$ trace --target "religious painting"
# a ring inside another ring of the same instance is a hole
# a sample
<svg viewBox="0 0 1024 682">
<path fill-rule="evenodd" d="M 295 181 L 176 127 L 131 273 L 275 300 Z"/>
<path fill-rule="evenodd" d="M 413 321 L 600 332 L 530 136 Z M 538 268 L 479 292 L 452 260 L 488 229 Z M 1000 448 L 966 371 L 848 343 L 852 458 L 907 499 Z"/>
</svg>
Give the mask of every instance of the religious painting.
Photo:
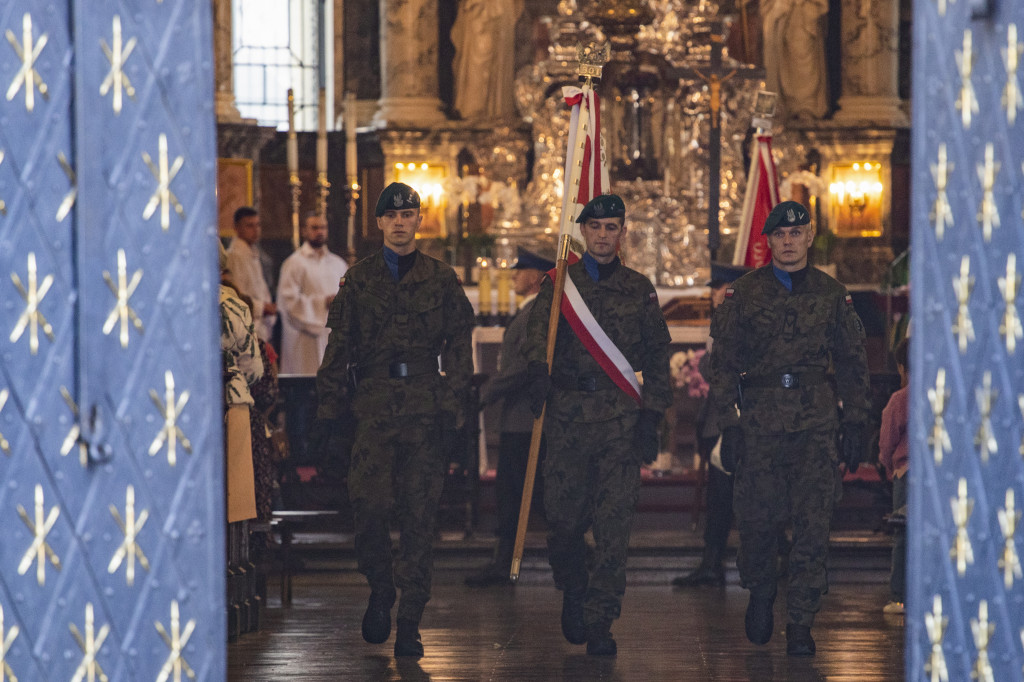
<svg viewBox="0 0 1024 682">
<path fill-rule="evenodd" d="M 234 237 L 233 216 L 236 209 L 242 206 L 253 206 L 253 161 L 248 159 L 219 158 L 217 176 L 218 218 L 218 236 L 223 237 Z"/>
</svg>

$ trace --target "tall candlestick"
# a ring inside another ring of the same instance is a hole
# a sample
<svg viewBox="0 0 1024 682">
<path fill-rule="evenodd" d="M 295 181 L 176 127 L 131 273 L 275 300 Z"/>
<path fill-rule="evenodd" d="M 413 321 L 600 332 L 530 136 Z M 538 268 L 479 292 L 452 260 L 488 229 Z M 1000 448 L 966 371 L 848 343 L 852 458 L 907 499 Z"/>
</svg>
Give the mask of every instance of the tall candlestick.
<svg viewBox="0 0 1024 682">
<path fill-rule="evenodd" d="M 327 175 L 327 137 L 326 92 L 325 88 L 320 88 L 318 100 L 318 126 L 317 149 L 317 180 L 319 188 L 318 205 L 318 213 L 322 216 L 327 217 L 327 202 L 330 184 Z"/>
<path fill-rule="evenodd" d="M 351 92 L 347 92 L 345 96 L 344 111 L 344 125 L 346 133 L 346 174 L 350 177 L 357 177 L 357 155 L 356 132 L 357 124 L 355 95 Z"/>
<path fill-rule="evenodd" d="M 301 244 L 299 212 L 301 187 L 298 172 L 298 160 L 297 137 L 295 126 L 295 107 L 293 90 L 289 87 L 287 95 L 289 128 L 287 140 L 286 151 L 292 202 L 292 238 L 293 248 L 297 250 Z"/>
<path fill-rule="evenodd" d="M 355 217 L 361 189 L 358 178 L 356 101 L 354 93 L 350 91 L 345 93 L 344 102 L 344 126 L 346 138 L 345 171 L 348 184 L 349 208 L 347 250 L 350 263 L 354 263 L 356 259 L 355 235 L 356 229 Z"/>
</svg>

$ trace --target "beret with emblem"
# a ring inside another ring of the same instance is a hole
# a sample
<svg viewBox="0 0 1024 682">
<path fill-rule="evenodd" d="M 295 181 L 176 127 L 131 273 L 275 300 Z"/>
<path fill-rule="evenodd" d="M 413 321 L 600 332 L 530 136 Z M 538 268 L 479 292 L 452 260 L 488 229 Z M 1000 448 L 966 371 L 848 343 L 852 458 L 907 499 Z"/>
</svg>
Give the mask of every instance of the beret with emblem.
<svg viewBox="0 0 1024 682">
<path fill-rule="evenodd" d="M 517 247 L 517 258 L 516 262 L 511 269 L 532 269 L 547 272 L 555 267 L 555 263 L 539 255 L 521 247 Z"/>
<path fill-rule="evenodd" d="M 625 218 L 625 206 L 623 200 L 618 195 L 612 194 L 603 194 L 596 197 L 587 203 L 575 221 L 583 224 L 586 220 L 594 218 L 600 219 L 611 218 Z"/>
<path fill-rule="evenodd" d="M 379 217 L 389 210 L 399 210 L 419 208 L 421 204 L 419 194 L 411 186 L 398 182 L 393 182 L 382 191 L 378 199 L 375 210 L 375 216 Z"/>
<path fill-rule="evenodd" d="M 779 228 L 807 225 L 810 221 L 809 211 L 801 204 L 795 201 L 788 200 L 780 203 L 774 207 L 768 216 L 763 227 L 762 234 L 768 235 Z"/>
</svg>

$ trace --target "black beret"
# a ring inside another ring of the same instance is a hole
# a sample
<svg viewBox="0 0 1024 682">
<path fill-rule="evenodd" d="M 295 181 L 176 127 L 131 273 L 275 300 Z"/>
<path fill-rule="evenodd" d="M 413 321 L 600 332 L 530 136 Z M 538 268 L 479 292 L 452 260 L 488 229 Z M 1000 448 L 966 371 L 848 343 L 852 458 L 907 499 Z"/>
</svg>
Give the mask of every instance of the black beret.
<svg viewBox="0 0 1024 682">
<path fill-rule="evenodd" d="M 555 267 L 555 263 L 521 247 L 517 247 L 517 260 L 511 269 L 533 269 L 547 272 Z"/>
<path fill-rule="evenodd" d="M 733 282 L 751 269 L 746 266 L 712 262 L 710 269 L 710 278 L 706 286 L 714 287 Z"/>
<path fill-rule="evenodd" d="M 419 208 L 421 204 L 419 194 L 411 186 L 398 182 L 391 182 L 381 193 L 376 205 L 375 216 L 379 217 L 389 210 L 399 210 Z"/>
<path fill-rule="evenodd" d="M 810 224 L 810 213 L 802 204 L 789 200 L 780 203 L 773 208 L 766 220 L 761 234 L 768 235 L 778 228 L 798 226 Z"/>
<path fill-rule="evenodd" d="M 575 221 L 578 223 L 583 223 L 587 220 L 593 218 L 601 219 L 618 217 L 624 219 L 625 215 L 625 206 L 623 201 L 618 195 L 612 194 L 603 194 L 595 197 L 587 203 Z"/>
</svg>

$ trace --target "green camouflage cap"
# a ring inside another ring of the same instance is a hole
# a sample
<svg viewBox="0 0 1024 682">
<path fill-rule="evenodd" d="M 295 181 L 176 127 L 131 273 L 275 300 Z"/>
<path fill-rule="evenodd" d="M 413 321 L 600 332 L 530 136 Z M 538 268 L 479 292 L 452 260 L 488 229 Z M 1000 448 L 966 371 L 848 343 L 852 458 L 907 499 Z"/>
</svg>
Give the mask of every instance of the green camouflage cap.
<svg viewBox="0 0 1024 682">
<path fill-rule="evenodd" d="M 761 234 L 768 235 L 779 228 L 806 225 L 810 223 L 810 213 L 802 204 L 794 201 L 788 200 L 777 204 L 772 210 L 766 220 Z"/>
<path fill-rule="evenodd" d="M 419 195 L 415 189 L 408 185 L 398 182 L 393 182 L 382 191 L 376 205 L 375 216 L 379 217 L 389 210 L 418 209 L 421 205 Z"/>
<path fill-rule="evenodd" d="M 624 219 L 625 215 L 625 206 L 623 200 L 618 195 L 612 194 L 603 194 L 595 197 L 587 203 L 577 218 L 575 223 L 583 223 L 587 220 L 593 218 L 601 219 L 618 217 Z"/>
</svg>

